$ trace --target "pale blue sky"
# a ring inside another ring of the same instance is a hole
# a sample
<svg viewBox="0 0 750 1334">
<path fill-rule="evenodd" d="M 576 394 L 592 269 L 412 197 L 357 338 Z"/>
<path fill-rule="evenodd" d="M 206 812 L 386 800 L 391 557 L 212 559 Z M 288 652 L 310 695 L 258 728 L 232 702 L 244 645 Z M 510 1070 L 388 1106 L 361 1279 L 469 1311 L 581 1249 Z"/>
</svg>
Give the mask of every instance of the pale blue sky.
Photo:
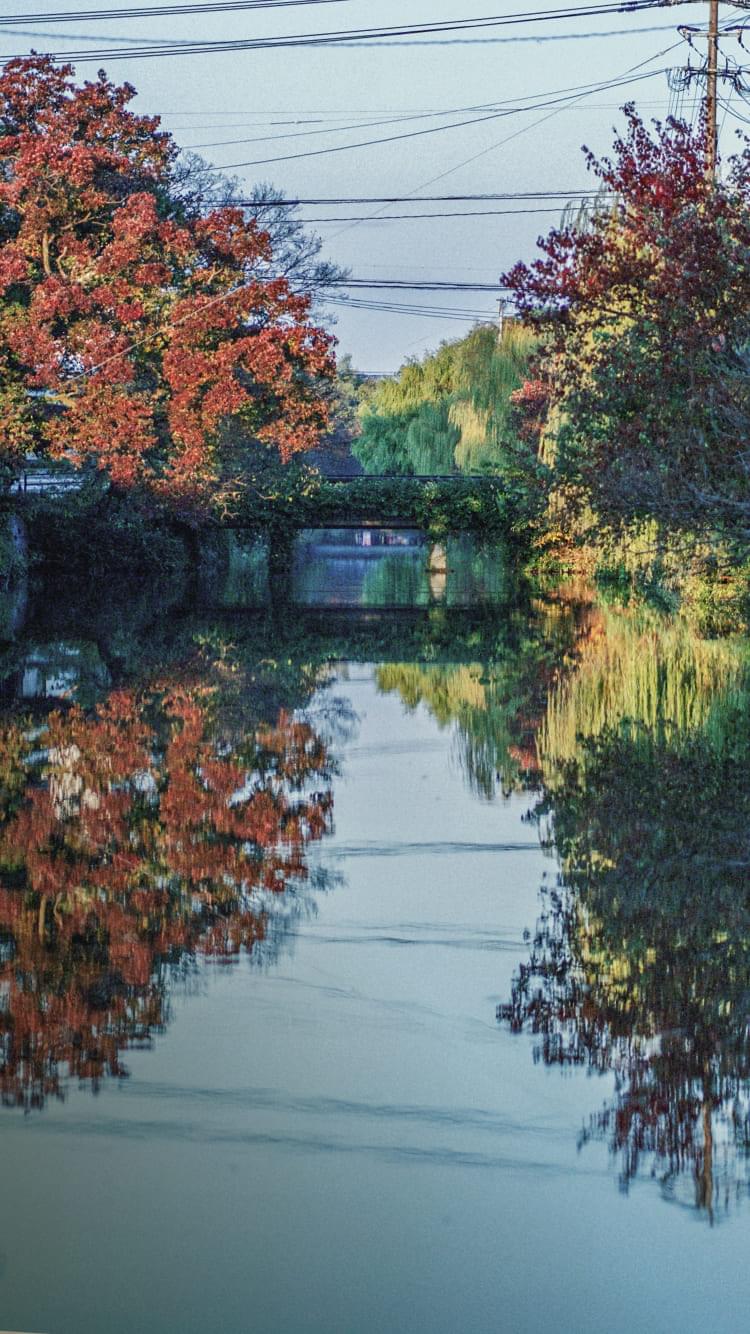
<svg viewBox="0 0 750 1334">
<path fill-rule="evenodd" d="M 112 78 L 136 84 L 139 111 L 162 114 L 164 124 L 184 146 L 196 146 L 216 166 L 421 128 L 420 123 L 269 142 L 213 146 L 216 142 L 321 128 L 316 124 L 278 125 L 279 120 L 339 117 L 345 126 L 391 114 L 463 108 L 545 94 L 616 77 L 648 60 L 645 70 L 686 63 L 690 50 L 676 31 L 678 23 L 704 21 L 706 4 L 686 4 L 676 7 L 495 30 L 505 40 L 484 44 L 385 45 L 172 56 L 160 59 L 128 58 L 104 62 Z M 538 110 L 393 143 L 240 169 L 234 173 L 248 183 L 268 179 L 288 195 L 308 197 L 468 193 L 577 189 L 590 184 L 579 148 L 585 141 L 597 152 L 609 148 L 620 104 L 631 96 L 647 115 L 666 115 L 670 96 L 664 73 L 624 89 L 597 93 L 539 123 L 549 112 Z M 91 21 L 2 30 L 2 16 L 71 12 L 71 0 L 0 0 L 0 52 L 4 57 L 31 49 L 64 51 L 153 39 L 218 40 L 514 13 L 523 7 L 515 0 L 355 0 L 271 11 Z M 559 219 L 559 207 L 547 214 L 321 225 L 327 255 L 362 277 L 492 282 L 517 259 L 532 257 L 537 236 Z M 363 370 L 388 370 L 471 327 L 442 317 L 338 310 L 335 331 L 342 347 Z M 492 294 L 445 296 L 422 293 L 418 302 L 495 314 Z M 623 35 L 551 40 L 506 40 L 614 30 Z M 350 216 L 371 209 L 304 209 L 304 217 Z M 427 212 L 444 206 L 390 207 L 387 212 Z M 723 134 L 727 147 L 737 122 L 729 118 Z M 103 0 L 80 0 L 81 12 L 103 4 Z M 97 65 L 80 64 L 79 76 L 91 77 Z M 525 207 L 463 204 L 455 208 Z M 723 4 L 723 22 L 738 12 Z M 414 297 L 399 293 L 392 300 L 409 303 Z M 108 0 L 108 8 L 124 6 L 125 0 Z M 433 187 L 425 183 L 447 172 Z"/>
</svg>

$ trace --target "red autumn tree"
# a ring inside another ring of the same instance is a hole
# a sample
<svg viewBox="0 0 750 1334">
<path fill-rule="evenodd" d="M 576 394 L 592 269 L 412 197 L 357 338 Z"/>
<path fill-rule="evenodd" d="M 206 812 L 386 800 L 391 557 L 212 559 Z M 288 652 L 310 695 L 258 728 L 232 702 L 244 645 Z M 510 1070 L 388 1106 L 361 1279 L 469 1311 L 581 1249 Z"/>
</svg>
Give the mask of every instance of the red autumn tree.
<svg viewBox="0 0 750 1334">
<path fill-rule="evenodd" d="M 76 87 L 71 66 L 56 68 L 48 56 L 10 61 L 0 76 L 0 461 L 10 476 L 26 452 L 97 464 L 120 486 L 145 486 L 165 500 L 201 503 L 226 501 L 241 479 L 227 478 L 221 455 L 222 423 L 237 418 L 251 438 L 275 447 L 283 459 L 314 444 L 328 420 L 320 383 L 334 373 L 330 338 L 309 321 L 309 298 L 294 293 L 285 279 L 271 277 L 271 241 L 241 209 L 221 206 L 202 216 L 188 213 L 170 188 L 178 149 L 155 117 L 138 116 L 127 108 L 136 91 L 129 85 L 113 86 L 101 71 L 97 81 Z"/>
<path fill-rule="evenodd" d="M 544 423 L 538 411 L 546 393 L 551 410 L 544 451 L 554 455 L 556 481 L 572 496 L 582 496 L 606 521 L 653 517 L 672 526 L 750 527 L 750 454 L 747 443 L 750 420 L 750 151 L 746 144 L 716 183 L 707 179 L 705 135 L 674 119 L 649 131 L 631 107 L 625 107 L 627 132 L 616 140 L 612 159 L 586 158 L 602 185 L 604 204 L 584 224 L 555 229 L 539 243 L 543 256 L 529 265 L 519 263 L 506 277 L 522 316 L 545 336 L 538 381 L 516 397 L 517 405 L 537 432 Z"/>
</svg>

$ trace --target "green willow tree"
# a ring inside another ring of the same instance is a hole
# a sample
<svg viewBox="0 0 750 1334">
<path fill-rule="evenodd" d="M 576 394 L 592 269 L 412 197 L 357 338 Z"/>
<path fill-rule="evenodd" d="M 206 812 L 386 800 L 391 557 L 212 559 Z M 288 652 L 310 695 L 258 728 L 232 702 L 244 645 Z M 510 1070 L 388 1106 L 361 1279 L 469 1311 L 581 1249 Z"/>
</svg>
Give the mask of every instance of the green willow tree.
<svg viewBox="0 0 750 1334">
<path fill-rule="evenodd" d="M 409 361 L 395 379 L 384 380 L 364 401 L 361 412 L 361 434 L 353 450 L 368 472 L 429 473 L 502 473 L 513 468 L 519 447 L 510 395 L 523 384 L 535 338 L 518 324 L 508 324 L 500 341 L 495 326 L 479 325 L 463 340 L 443 344 L 436 353 L 420 361 Z"/>
</svg>

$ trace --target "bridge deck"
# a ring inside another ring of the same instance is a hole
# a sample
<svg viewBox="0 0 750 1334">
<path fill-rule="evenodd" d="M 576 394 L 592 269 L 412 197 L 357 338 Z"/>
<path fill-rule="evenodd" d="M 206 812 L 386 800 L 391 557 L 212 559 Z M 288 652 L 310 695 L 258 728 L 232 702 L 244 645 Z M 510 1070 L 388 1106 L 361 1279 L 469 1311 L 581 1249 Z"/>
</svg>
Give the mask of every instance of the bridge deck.
<svg viewBox="0 0 750 1334">
<path fill-rule="evenodd" d="M 371 529 L 388 531 L 393 530 L 399 530 L 417 532 L 422 530 L 421 525 L 412 518 L 392 518 L 362 514 L 353 515 L 348 513 L 342 512 L 341 516 L 337 515 L 318 520 L 310 520 L 300 528 L 300 532 L 310 532 L 332 530 L 350 530 Z"/>
<path fill-rule="evenodd" d="M 424 484 L 432 482 L 449 483 L 481 482 L 486 483 L 499 480 L 487 474 L 466 474 L 462 473 L 440 474 L 400 474 L 396 473 L 384 474 L 350 473 L 343 473 L 335 475 L 324 475 L 323 480 L 327 483 L 336 484 L 359 483 L 406 482 L 414 484 Z"/>
</svg>

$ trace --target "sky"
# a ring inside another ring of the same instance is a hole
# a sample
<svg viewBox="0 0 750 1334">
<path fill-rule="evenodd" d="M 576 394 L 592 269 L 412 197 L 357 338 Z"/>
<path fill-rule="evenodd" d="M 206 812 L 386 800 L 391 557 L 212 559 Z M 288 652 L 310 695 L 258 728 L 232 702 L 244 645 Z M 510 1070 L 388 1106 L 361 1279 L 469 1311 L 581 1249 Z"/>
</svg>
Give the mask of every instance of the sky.
<svg viewBox="0 0 750 1334">
<path fill-rule="evenodd" d="M 289 197 L 310 199 L 413 195 L 407 204 L 308 206 L 299 209 L 304 219 L 343 219 L 311 224 L 324 241 L 323 254 L 365 281 L 494 283 L 516 260 L 533 258 L 538 237 L 560 221 L 561 205 L 554 199 L 501 202 L 432 203 L 428 195 L 587 191 L 593 187 L 580 148 L 585 143 L 599 155 L 610 150 L 622 103 L 632 99 L 646 118 L 677 110 L 665 70 L 700 63 L 706 42 L 696 36 L 693 50 L 677 26 L 706 24 L 707 5 L 695 3 L 470 31 L 356 45 L 173 54 L 149 60 L 138 54 L 115 59 L 115 50 L 159 42 L 220 41 L 515 14 L 520 0 L 339 0 L 267 9 L 153 17 L 140 12 L 96 22 L 85 13 L 97 9 L 143 11 L 157 0 L 0 0 L 0 59 L 34 50 L 61 53 L 108 49 L 108 58 L 76 65 L 78 78 L 92 78 L 101 64 L 116 82 L 129 81 L 139 90 L 133 109 L 162 117 L 163 127 L 218 168 L 245 162 L 229 171 L 248 187 L 267 180 Z M 497 316 L 495 292 L 370 291 L 357 293 L 356 298 L 438 309 L 424 313 L 332 307 L 325 313 L 341 348 L 361 371 L 386 372 L 468 331 L 475 319 Z M 750 110 L 726 83 L 721 145 L 731 152 L 732 135 Z M 453 123 L 474 122 L 403 139 L 299 158 L 290 156 Z M 624 87 L 600 90 L 595 86 L 631 72 L 644 77 Z M 682 99 L 683 112 L 691 113 L 700 86 L 695 81 Z M 422 218 L 411 215 L 472 210 L 486 215 Z M 723 3 L 722 23 L 742 21 L 740 12 Z M 562 0 L 535 0 L 534 11 L 562 7 Z M 736 37 L 725 38 L 727 55 L 742 58 Z M 43 16 L 45 22 L 9 25 L 9 18 Z M 409 115 L 413 120 L 374 124 Z M 75 22 L 61 21 L 74 10 Z"/>
</svg>

